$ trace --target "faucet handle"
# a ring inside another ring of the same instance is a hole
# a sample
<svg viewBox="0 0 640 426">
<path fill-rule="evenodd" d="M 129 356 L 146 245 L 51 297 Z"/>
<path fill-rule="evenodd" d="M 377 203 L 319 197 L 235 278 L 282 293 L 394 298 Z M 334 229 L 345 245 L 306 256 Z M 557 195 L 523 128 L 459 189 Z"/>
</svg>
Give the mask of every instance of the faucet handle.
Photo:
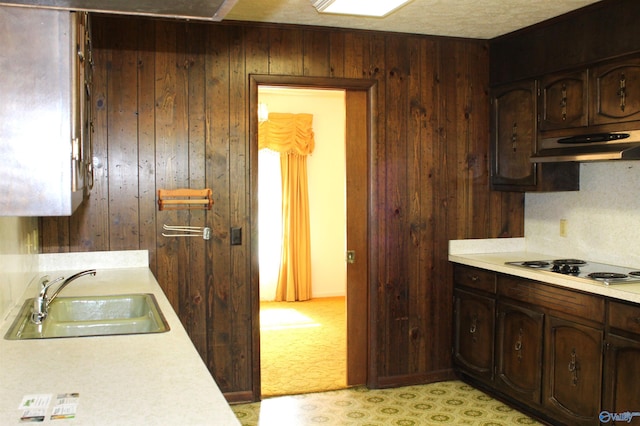
<svg viewBox="0 0 640 426">
<path fill-rule="evenodd" d="M 50 279 L 49 275 L 43 275 L 39 280 L 38 289 L 45 287 L 47 283 L 48 283 Z"/>
<path fill-rule="evenodd" d="M 65 279 L 61 276 L 57 278 L 52 281 L 49 281 L 49 277 L 48 275 L 41 277 L 40 282 L 42 286 L 39 293 L 41 298 L 42 297 L 46 296 L 46 293 L 49 288 L 50 287 L 55 284 Z"/>
</svg>

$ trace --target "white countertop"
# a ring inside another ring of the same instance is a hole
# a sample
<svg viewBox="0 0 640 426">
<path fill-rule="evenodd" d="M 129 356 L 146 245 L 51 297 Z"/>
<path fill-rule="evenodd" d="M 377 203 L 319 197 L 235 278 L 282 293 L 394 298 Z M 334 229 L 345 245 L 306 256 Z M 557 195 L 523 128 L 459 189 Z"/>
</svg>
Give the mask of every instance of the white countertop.
<svg viewBox="0 0 640 426">
<path fill-rule="evenodd" d="M 19 424 L 23 410 L 18 409 L 24 395 L 49 394 L 79 393 L 79 402 L 75 419 L 50 420 L 51 403 L 44 424 L 60 425 L 240 425 L 238 421 L 196 350 L 175 313 L 148 267 L 99 268 L 105 264 L 103 257 L 98 263 L 96 276 L 82 277 L 66 287 L 60 296 L 98 295 L 136 293 L 153 293 L 171 329 L 165 333 L 133 335 L 7 341 L 4 336 L 17 314 L 22 302 L 10 313 L 0 329 L 0 425 Z M 80 270 L 94 267 L 92 263 L 83 263 L 74 255 L 73 270 L 49 272 L 52 279 L 60 275 L 68 276 Z M 25 297 L 33 297 L 36 288 L 29 288 Z M 93 256 L 108 256 L 108 251 Z M 48 271 L 45 261 L 43 273 Z"/>
<path fill-rule="evenodd" d="M 525 268 L 504 264 L 508 262 L 541 260 L 558 258 L 557 256 L 541 253 L 527 251 L 525 238 L 500 239 L 454 240 L 450 241 L 448 259 L 452 262 L 458 263 L 548 283 L 563 287 L 631 302 L 640 303 L 640 283 L 630 284 L 607 285 L 590 280 L 551 272 Z M 597 261 L 597 259 L 588 259 L 592 261 Z"/>
</svg>

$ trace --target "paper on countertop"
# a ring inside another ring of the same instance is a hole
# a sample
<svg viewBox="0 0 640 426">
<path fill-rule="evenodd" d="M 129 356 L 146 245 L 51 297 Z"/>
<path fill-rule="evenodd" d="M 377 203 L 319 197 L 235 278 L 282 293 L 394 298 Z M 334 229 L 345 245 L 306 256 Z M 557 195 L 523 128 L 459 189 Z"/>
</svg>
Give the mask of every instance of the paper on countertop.
<svg viewBox="0 0 640 426">
<path fill-rule="evenodd" d="M 52 394 L 31 394 L 23 397 L 18 409 L 24 410 L 20 418 L 20 422 L 24 423 L 29 422 L 44 422 L 48 408 L 53 398 Z M 65 393 L 61 394 L 57 394 L 51 415 L 51 420 L 68 419 L 75 418 L 79 399 L 79 393 Z"/>
</svg>

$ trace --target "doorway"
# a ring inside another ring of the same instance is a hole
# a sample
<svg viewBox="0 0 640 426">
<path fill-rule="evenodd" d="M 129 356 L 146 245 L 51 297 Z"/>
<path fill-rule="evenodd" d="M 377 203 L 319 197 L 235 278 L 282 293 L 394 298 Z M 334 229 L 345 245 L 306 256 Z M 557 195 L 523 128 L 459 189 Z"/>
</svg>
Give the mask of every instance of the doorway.
<svg viewBox="0 0 640 426">
<path fill-rule="evenodd" d="M 346 236 L 345 90 L 260 86 L 258 92 L 259 122 L 267 121 L 267 113 L 312 114 L 315 145 L 312 151 L 306 158 L 309 210 L 311 278 L 310 300 L 291 302 L 275 302 L 282 245 L 282 198 L 280 153 L 264 148 L 258 151 L 260 313 L 261 351 L 261 396 L 266 397 L 340 389 L 346 387 L 346 264 L 345 260 Z"/>
<path fill-rule="evenodd" d="M 260 332 L 259 313 L 260 309 L 258 241 L 258 206 L 257 186 L 258 164 L 258 87 L 263 85 L 285 87 L 332 89 L 345 90 L 346 119 L 347 217 L 347 249 L 355 251 L 355 261 L 347 266 L 346 310 L 347 324 L 347 385 L 370 384 L 374 380 L 375 366 L 370 355 L 375 349 L 375 341 L 372 337 L 370 324 L 374 319 L 376 313 L 368 308 L 375 303 L 375 292 L 369 291 L 369 271 L 375 260 L 375 254 L 368 249 L 375 245 L 374 236 L 369 234 L 369 227 L 374 225 L 375 217 L 371 206 L 375 205 L 374 194 L 369 190 L 375 178 L 374 170 L 370 167 L 375 137 L 373 121 L 376 116 L 375 108 L 376 80 L 250 75 L 250 137 L 251 227 L 251 276 L 252 298 L 252 339 L 254 343 L 252 353 L 253 376 L 252 391 L 254 400 L 260 400 L 261 392 L 260 353 Z"/>
</svg>

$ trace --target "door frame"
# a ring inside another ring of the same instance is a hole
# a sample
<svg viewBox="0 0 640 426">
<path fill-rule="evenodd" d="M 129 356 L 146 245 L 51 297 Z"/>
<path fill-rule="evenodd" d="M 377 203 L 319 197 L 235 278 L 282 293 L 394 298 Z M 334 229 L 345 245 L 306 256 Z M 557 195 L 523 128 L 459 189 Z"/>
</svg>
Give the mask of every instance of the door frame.
<svg viewBox="0 0 640 426">
<path fill-rule="evenodd" d="M 258 87 L 263 85 L 296 88 L 333 89 L 338 90 L 366 92 L 366 121 L 367 181 L 366 226 L 367 246 L 366 253 L 361 253 L 358 258 L 366 260 L 366 279 L 356 284 L 355 295 L 366 295 L 366 315 L 349 316 L 351 303 L 360 305 L 350 311 L 364 311 L 362 301 L 349 297 L 349 284 L 347 280 L 347 341 L 352 343 L 347 345 L 347 365 L 360 370 L 353 377 L 365 379 L 362 384 L 375 383 L 375 365 L 376 340 L 374 335 L 375 313 L 375 291 L 371 279 L 374 275 L 376 261 L 375 246 L 375 237 L 371 230 L 376 228 L 376 216 L 374 207 L 376 203 L 374 184 L 376 178 L 374 165 L 377 116 L 377 80 L 321 77 L 309 77 L 251 74 L 249 80 L 249 187 L 250 209 L 249 219 L 250 231 L 250 278 L 251 294 L 252 388 L 253 400 L 258 402 L 261 398 L 260 344 L 260 324 L 259 320 L 260 302 L 259 290 L 258 205 Z M 362 359 L 353 359 L 364 351 L 367 355 L 366 363 L 362 365 Z M 349 329 L 366 330 L 365 333 L 349 333 Z M 363 349 L 349 352 L 349 346 Z"/>
</svg>

